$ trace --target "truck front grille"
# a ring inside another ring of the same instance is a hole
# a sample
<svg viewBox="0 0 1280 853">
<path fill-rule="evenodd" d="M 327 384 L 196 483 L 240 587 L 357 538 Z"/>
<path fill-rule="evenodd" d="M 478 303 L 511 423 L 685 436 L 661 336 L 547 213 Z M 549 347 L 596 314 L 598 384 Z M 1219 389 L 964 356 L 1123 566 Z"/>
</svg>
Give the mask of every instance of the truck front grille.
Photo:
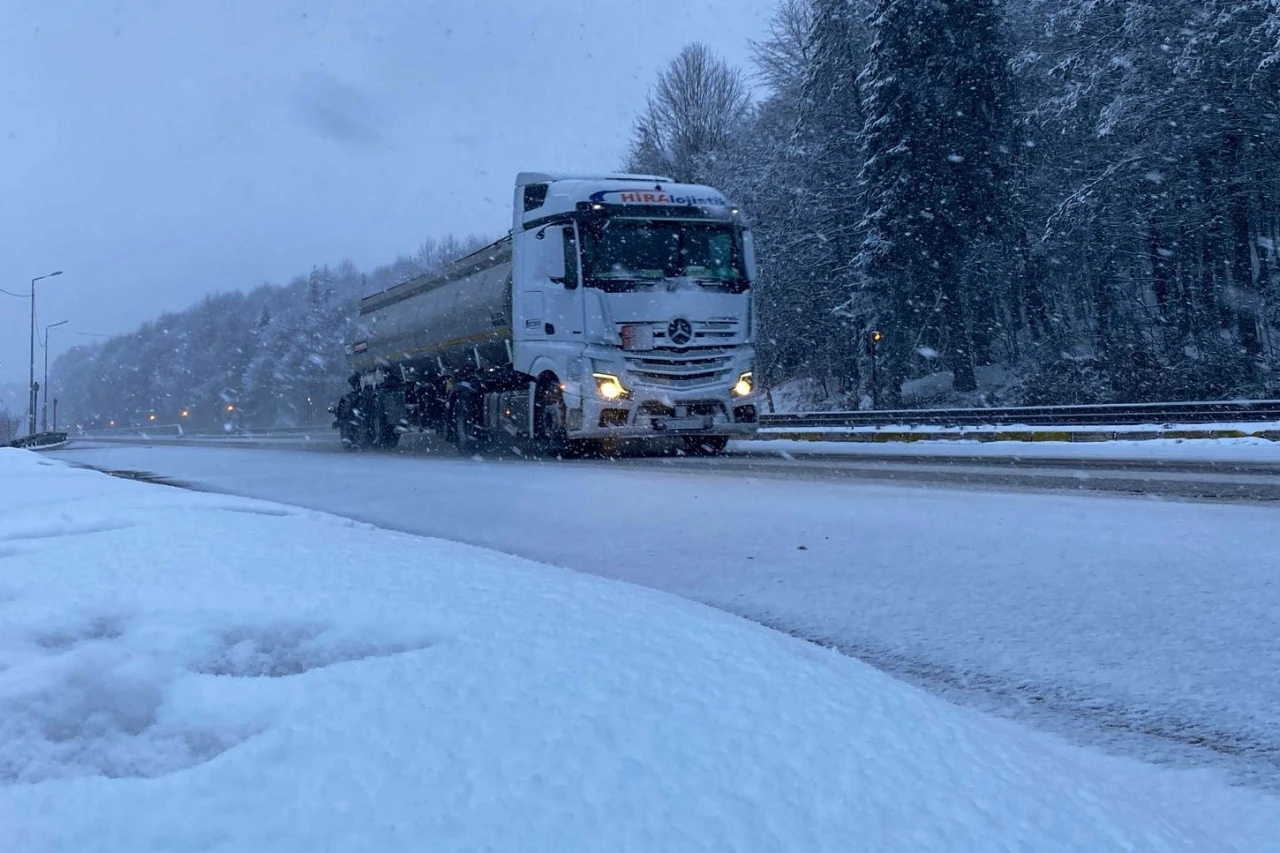
<svg viewBox="0 0 1280 853">
<path fill-rule="evenodd" d="M 625 357 L 629 373 L 645 383 L 678 389 L 710 384 L 728 379 L 734 354 L 718 349 L 694 349 L 678 353 L 655 350 Z"/>
<path fill-rule="evenodd" d="M 694 334 L 694 346 L 704 346 L 727 345 L 741 342 L 742 322 L 739 318 L 726 317 L 724 318 L 692 322 Z M 666 346 L 667 321 L 617 322 L 619 335 L 626 326 L 651 328 L 655 346 Z"/>
</svg>

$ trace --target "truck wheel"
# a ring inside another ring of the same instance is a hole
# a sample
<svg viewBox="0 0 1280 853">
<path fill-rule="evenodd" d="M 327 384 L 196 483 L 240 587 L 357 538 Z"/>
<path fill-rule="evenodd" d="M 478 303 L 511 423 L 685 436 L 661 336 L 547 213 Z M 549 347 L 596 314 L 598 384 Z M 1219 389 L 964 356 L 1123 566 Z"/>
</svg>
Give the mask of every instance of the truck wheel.
<svg viewBox="0 0 1280 853">
<path fill-rule="evenodd" d="M 335 420 L 343 447 L 350 452 L 358 449 L 359 424 L 356 413 L 359 403 L 358 395 L 350 394 L 340 399 L 334 410 Z"/>
<path fill-rule="evenodd" d="M 375 434 L 377 447 L 386 450 L 393 450 L 398 446 L 400 435 L 396 424 L 391 424 L 387 422 L 385 409 L 380 398 L 375 419 Z"/>
<path fill-rule="evenodd" d="M 725 451 L 728 441 L 728 436 L 685 436 L 684 441 L 684 449 L 686 454 L 692 456 L 716 456 L 721 454 Z"/>
<path fill-rule="evenodd" d="M 340 432 L 341 442 L 344 448 L 348 451 L 354 451 L 359 449 L 358 445 L 357 424 L 352 420 L 348 419 L 343 421 L 340 425 Z"/>
<path fill-rule="evenodd" d="M 483 431 L 477 420 L 475 398 L 469 395 L 458 395 L 452 404 L 453 420 L 453 428 L 455 447 L 460 455 L 471 456 L 483 452 L 485 445 Z"/>
<path fill-rule="evenodd" d="M 535 399 L 535 423 L 537 432 L 536 439 L 549 455 L 565 455 L 570 449 L 566 428 L 566 410 L 562 392 L 558 383 L 554 380 L 540 382 Z"/>
<path fill-rule="evenodd" d="M 370 389 L 366 389 L 359 399 L 358 403 L 359 409 L 355 416 L 354 431 L 356 448 L 360 450 L 368 450 L 376 446 L 378 435 L 378 402 L 375 394 Z"/>
</svg>

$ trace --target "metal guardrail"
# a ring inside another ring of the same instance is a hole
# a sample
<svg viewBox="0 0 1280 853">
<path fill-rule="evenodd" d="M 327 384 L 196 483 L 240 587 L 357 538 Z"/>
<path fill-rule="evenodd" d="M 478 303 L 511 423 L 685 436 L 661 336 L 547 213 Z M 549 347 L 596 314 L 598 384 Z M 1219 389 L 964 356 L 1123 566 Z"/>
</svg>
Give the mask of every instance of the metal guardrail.
<svg viewBox="0 0 1280 853">
<path fill-rule="evenodd" d="M 21 449 L 38 449 L 55 447 L 66 443 L 68 439 L 68 434 L 64 432 L 46 432 L 14 439 L 10 442 L 0 443 L 0 447 L 9 447 Z"/>
<path fill-rule="evenodd" d="M 975 409 L 889 410 L 847 412 L 827 412 L 761 415 L 761 427 L 812 428 L 917 426 L 957 427 L 970 426 L 1054 426 L 1063 427 L 1101 425 L 1110 426 L 1194 424 L 1235 422 L 1263 423 L 1280 421 L 1280 400 L 1237 401 L 1026 407 Z"/>
<path fill-rule="evenodd" d="M 159 424 L 135 427 L 120 427 L 101 429 L 84 430 L 83 435 L 87 437 L 113 438 L 142 437 L 150 437 L 229 438 L 243 438 L 248 439 L 278 436 L 303 435 L 328 432 L 331 426 L 327 423 L 304 427 L 288 427 L 257 429 L 213 430 L 193 430 L 178 424 Z"/>
</svg>

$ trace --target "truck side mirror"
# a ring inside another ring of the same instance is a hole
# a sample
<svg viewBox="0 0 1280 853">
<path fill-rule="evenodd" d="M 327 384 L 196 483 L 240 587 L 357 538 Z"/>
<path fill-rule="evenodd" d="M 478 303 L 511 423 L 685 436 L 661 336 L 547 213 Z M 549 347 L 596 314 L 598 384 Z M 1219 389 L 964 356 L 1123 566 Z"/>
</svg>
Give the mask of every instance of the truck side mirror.
<svg viewBox="0 0 1280 853">
<path fill-rule="evenodd" d="M 566 289 L 577 289 L 579 282 L 579 264 L 578 241 L 574 226 L 569 225 L 562 228 L 562 253 L 564 276 L 559 279 Z"/>
<path fill-rule="evenodd" d="M 577 289 L 579 280 L 579 264 L 576 232 L 572 224 L 557 228 L 548 228 L 538 234 L 541 245 L 538 256 L 538 275 L 547 277 L 551 282 L 561 284 L 567 289 Z"/>
<path fill-rule="evenodd" d="M 556 283 L 563 283 L 566 277 L 565 250 L 563 234 L 560 228 L 548 228 L 537 235 L 538 240 L 536 270 L 538 277 L 547 278 Z"/>
<path fill-rule="evenodd" d="M 745 263 L 744 264 L 747 278 L 750 283 L 754 284 L 757 278 L 758 271 L 755 258 L 754 243 L 754 237 L 753 233 L 750 229 L 744 228 L 741 235 Z"/>
</svg>

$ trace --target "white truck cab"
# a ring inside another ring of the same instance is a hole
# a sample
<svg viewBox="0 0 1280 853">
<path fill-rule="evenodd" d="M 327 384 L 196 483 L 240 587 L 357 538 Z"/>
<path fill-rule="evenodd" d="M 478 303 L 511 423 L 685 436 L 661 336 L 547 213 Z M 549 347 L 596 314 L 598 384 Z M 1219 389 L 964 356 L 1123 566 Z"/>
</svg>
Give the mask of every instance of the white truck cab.
<svg viewBox="0 0 1280 853">
<path fill-rule="evenodd" d="M 567 418 L 565 426 L 571 437 L 635 437 L 661 432 L 730 435 L 754 432 L 757 415 L 754 370 L 753 251 L 750 233 L 738 209 L 711 187 L 679 184 L 659 175 L 582 177 L 526 172 L 516 178 L 513 231 L 515 369 L 535 377 L 549 370 L 561 379 Z"/>
</svg>

